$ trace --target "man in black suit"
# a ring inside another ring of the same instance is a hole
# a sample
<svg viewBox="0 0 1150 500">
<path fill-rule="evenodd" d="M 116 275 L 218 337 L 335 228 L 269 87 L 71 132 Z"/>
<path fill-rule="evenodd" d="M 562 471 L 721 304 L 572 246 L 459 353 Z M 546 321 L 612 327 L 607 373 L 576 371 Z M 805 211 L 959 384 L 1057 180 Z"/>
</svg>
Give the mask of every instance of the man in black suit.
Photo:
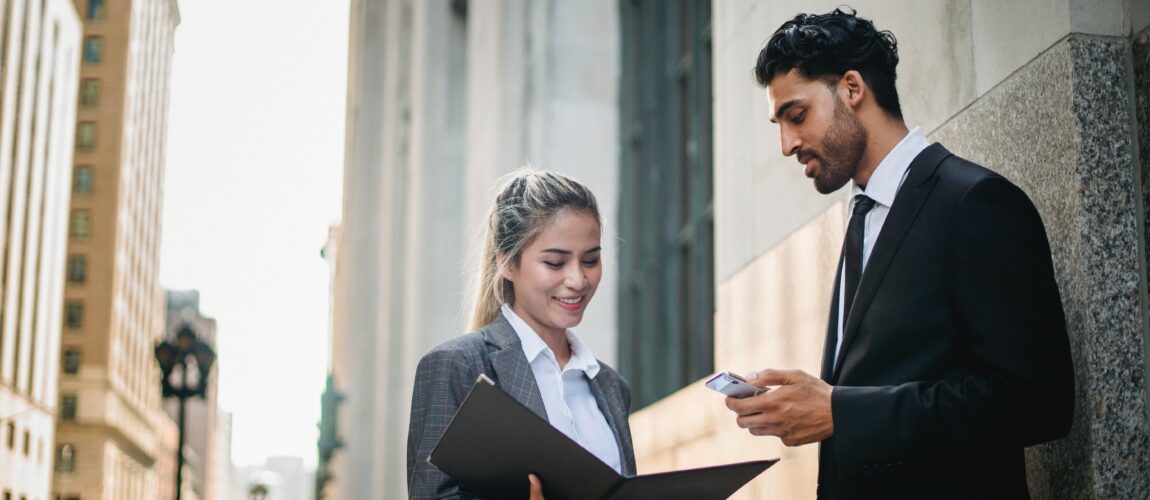
<svg viewBox="0 0 1150 500">
<path fill-rule="evenodd" d="M 852 180 L 851 216 L 834 285 L 821 378 L 796 370 L 767 369 L 751 375 L 751 383 L 775 389 L 751 398 L 726 400 L 739 425 L 754 435 L 778 436 L 789 447 L 820 441 L 819 498 L 1028 498 L 1023 448 L 1066 435 L 1072 421 L 1074 381 L 1064 316 L 1042 219 L 1024 192 L 996 173 L 957 157 L 904 124 L 895 87 L 896 41 L 889 31 L 877 31 L 871 21 L 837 9 L 825 15 L 799 15 L 780 26 L 761 51 L 755 69 L 756 80 L 767 88 L 784 155 L 796 157 L 821 194 L 833 193 Z"/>
</svg>

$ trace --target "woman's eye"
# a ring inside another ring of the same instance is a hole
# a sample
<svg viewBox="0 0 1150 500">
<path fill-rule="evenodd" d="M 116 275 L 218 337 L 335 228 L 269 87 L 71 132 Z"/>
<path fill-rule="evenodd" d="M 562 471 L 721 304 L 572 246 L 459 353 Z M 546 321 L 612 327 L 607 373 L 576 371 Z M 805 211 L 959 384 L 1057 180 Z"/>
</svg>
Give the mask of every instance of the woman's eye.
<svg viewBox="0 0 1150 500">
<path fill-rule="evenodd" d="M 600 259 L 596 258 L 595 259 L 591 259 L 582 261 L 583 265 L 590 267 L 597 265 L 599 263 Z"/>
<path fill-rule="evenodd" d="M 544 261 L 544 264 L 548 267 L 553 269 L 557 269 L 561 268 L 564 264 L 565 263 L 557 262 Z"/>
</svg>

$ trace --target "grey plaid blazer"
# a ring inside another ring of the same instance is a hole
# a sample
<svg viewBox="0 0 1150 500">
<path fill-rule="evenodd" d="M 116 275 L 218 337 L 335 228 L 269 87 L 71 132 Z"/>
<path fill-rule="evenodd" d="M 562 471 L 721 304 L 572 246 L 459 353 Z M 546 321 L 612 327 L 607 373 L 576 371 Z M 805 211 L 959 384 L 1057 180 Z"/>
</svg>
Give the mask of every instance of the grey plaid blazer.
<svg viewBox="0 0 1150 500">
<path fill-rule="evenodd" d="M 499 387 L 543 418 L 547 419 L 545 407 L 530 365 L 522 349 L 520 339 L 501 313 L 495 321 L 476 332 L 454 338 L 430 351 L 420 361 L 416 371 L 407 445 L 408 495 L 413 499 L 476 498 L 460 490 L 458 483 L 426 461 L 436 443 L 481 372 L 494 380 Z M 636 468 L 628 420 L 631 399 L 629 386 L 614 369 L 600 362 L 600 371 L 590 382 L 591 389 L 616 438 L 619 448 L 624 475 L 635 475 Z"/>
</svg>

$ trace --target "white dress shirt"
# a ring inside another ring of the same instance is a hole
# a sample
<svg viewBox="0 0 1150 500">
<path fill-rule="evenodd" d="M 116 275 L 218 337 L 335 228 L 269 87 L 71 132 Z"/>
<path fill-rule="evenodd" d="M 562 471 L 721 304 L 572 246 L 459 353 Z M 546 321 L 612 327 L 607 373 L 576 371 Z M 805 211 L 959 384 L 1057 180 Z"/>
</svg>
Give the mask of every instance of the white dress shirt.
<svg viewBox="0 0 1150 500">
<path fill-rule="evenodd" d="M 616 471 L 622 473 L 620 452 L 614 433 L 591 391 L 590 382 L 598 373 L 600 368 L 592 352 L 576 335 L 572 329 L 565 330 L 572 356 L 561 370 L 554 353 L 534 330 L 505 303 L 501 311 L 520 339 L 524 353 L 529 362 L 542 397 L 549 421 L 553 426 L 578 443 Z"/>
<path fill-rule="evenodd" d="M 865 189 L 852 182 L 851 196 L 847 209 L 848 214 L 852 213 L 855 203 L 854 199 L 858 195 L 865 195 L 876 202 L 875 207 L 864 217 L 864 236 L 862 254 L 862 269 L 865 270 L 872 249 L 893 204 L 898 192 L 906 178 L 911 162 L 930 144 L 917 126 L 907 134 L 888 154 L 880 163 L 872 174 Z M 845 289 L 845 261 L 840 273 L 837 336 L 834 361 L 837 365 L 839 352 L 843 341 L 844 320 L 843 316 Z"/>
</svg>

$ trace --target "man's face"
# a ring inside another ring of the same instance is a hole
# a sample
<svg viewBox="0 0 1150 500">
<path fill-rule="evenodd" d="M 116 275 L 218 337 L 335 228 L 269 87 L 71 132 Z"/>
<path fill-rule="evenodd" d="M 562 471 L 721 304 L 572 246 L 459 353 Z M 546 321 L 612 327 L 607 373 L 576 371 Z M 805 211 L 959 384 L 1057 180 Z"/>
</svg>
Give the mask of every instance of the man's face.
<svg viewBox="0 0 1150 500">
<path fill-rule="evenodd" d="M 827 194 L 836 191 L 854 176 L 866 147 L 868 133 L 839 96 L 838 87 L 828 86 L 824 81 L 805 78 L 793 69 L 786 74 L 777 76 L 767 85 L 772 111 L 772 121 L 780 126 L 781 149 L 784 156 L 796 155 L 800 164 L 804 166 L 804 176 L 813 179 L 816 188 L 820 193 Z"/>
</svg>

